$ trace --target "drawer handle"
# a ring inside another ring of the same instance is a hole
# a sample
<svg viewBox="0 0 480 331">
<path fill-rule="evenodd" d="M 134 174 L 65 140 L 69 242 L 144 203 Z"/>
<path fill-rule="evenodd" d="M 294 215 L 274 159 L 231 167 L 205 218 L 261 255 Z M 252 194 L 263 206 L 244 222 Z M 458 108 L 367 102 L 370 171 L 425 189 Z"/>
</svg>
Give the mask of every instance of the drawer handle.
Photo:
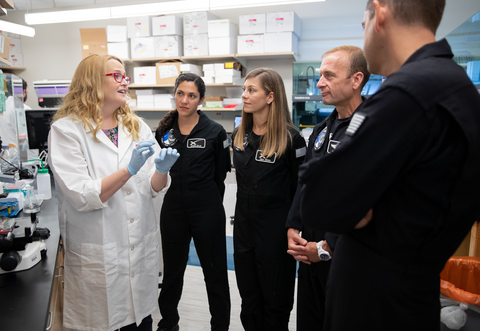
<svg viewBox="0 0 480 331">
<path fill-rule="evenodd" d="M 50 316 L 49 322 L 49 326 L 46 329 L 46 331 L 49 331 L 52 327 L 53 318 L 53 314 L 50 310 L 49 312 L 49 316 Z"/>
<path fill-rule="evenodd" d="M 55 275 L 55 278 L 58 278 L 63 276 L 64 272 L 64 266 L 57 266 L 56 269 L 60 269 L 61 267 L 62 271 L 61 274 L 57 275 Z"/>
</svg>

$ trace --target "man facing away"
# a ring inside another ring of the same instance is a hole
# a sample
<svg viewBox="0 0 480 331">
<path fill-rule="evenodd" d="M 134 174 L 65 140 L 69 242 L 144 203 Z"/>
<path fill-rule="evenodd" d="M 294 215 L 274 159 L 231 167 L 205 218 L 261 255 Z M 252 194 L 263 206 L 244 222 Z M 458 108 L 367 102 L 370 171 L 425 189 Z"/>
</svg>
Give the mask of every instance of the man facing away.
<svg viewBox="0 0 480 331">
<path fill-rule="evenodd" d="M 440 282 L 439 275 L 445 263 L 465 237 L 479 213 L 480 185 L 480 96 L 462 68 L 452 60 L 453 54 L 446 40 L 435 42 L 435 33 L 443 14 L 446 0 L 368 0 L 364 19 L 364 51 L 370 72 L 387 77 L 377 93 L 363 103 L 353 116 L 341 145 L 331 154 L 310 161 L 301 168 L 299 180 L 302 185 L 300 210 L 303 223 L 316 229 L 340 233 L 331 267 L 327 292 L 325 330 L 439 330 L 440 308 L 439 298 Z M 370 210 L 374 211 L 372 217 L 364 217 Z M 322 205 L 322 213 L 316 211 Z"/>
<path fill-rule="evenodd" d="M 367 69 L 367 63 L 361 49 L 355 46 L 346 45 L 331 49 L 322 56 L 322 63 L 320 69 L 320 78 L 317 86 L 321 91 L 323 104 L 336 106 L 331 114 L 323 121 L 315 126 L 309 140 L 305 161 L 324 156 L 334 152 L 340 145 L 353 114 L 362 102 L 361 91 L 371 76 Z M 321 263 L 322 249 L 327 251 L 331 256 L 337 238 L 335 234 L 313 229 L 302 224 L 299 207 L 300 202 L 299 187 L 287 220 L 289 253 L 301 262 L 298 271 L 297 300 L 297 331 L 310 330 L 323 330 L 325 310 L 325 298 L 327 278 L 330 267 L 330 260 L 325 260 Z M 319 207 L 318 214 L 323 211 Z"/>
</svg>

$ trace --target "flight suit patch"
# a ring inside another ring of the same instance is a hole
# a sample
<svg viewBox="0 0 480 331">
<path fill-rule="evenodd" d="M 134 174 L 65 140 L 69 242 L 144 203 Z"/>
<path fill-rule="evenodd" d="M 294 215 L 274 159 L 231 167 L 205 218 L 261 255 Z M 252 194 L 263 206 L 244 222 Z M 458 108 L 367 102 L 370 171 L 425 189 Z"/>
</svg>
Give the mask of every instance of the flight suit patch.
<svg viewBox="0 0 480 331">
<path fill-rule="evenodd" d="M 322 147 L 324 142 L 325 142 L 327 127 L 325 127 L 320 133 L 317 137 L 317 138 L 314 145 L 314 150 L 317 151 Z"/>
<path fill-rule="evenodd" d="M 187 140 L 187 148 L 205 148 L 206 146 L 206 139 L 202 138 L 192 138 Z"/>
<path fill-rule="evenodd" d="M 177 139 L 174 135 L 173 132 L 173 128 L 165 133 L 162 139 L 162 142 L 165 147 L 169 147 L 174 145 L 177 141 Z"/>
<path fill-rule="evenodd" d="M 340 143 L 340 141 L 332 140 L 330 140 L 328 145 L 327 152 L 328 153 L 330 154 L 331 153 L 337 148 Z"/>
<path fill-rule="evenodd" d="M 350 136 L 353 136 L 355 133 L 360 127 L 364 121 L 366 117 L 366 115 L 362 113 L 355 113 L 352 118 L 346 131 L 346 134 Z"/>
<path fill-rule="evenodd" d="M 272 156 L 268 158 L 264 157 L 261 150 L 257 150 L 256 152 L 255 159 L 257 162 L 272 163 L 272 164 L 275 163 L 276 159 L 276 153 Z"/>
</svg>

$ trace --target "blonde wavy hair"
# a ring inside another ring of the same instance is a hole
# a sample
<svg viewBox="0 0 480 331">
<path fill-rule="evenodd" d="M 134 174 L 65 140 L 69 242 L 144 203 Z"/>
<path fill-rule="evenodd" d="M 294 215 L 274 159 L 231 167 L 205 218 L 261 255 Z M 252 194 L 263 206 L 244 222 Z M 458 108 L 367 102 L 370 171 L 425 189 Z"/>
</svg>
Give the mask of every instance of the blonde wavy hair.
<svg viewBox="0 0 480 331">
<path fill-rule="evenodd" d="M 95 141 L 99 142 L 96 136 L 97 132 L 101 129 L 103 123 L 102 110 L 104 101 L 103 82 L 106 72 L 106 62 L 112 59 L 124 65 L 120 59 L 111 55 L 92 54 L 81 61 L 76 70 L 72 79 L 68 94 L 64 98 L 63 106 L 58 110 L 53 118 L 53 122 L 65 117 L 72 115 L 73 119 L 80 121 L 93 132 Z M 133 140 L 139 139 L 140 122 L 139 117 L 132 112 L 128 104 L 126 104 L 116 109 L 113 115 L 117 120 L 121 119 L 123 125 L 126 130 L 126 133 L 131 135 Z M 97 126 L 93 127 L 90 122 L 90 118 L 94 120 Z"/>
<path fill-rule="evenodd" d="M 290 115 L 283 80 L 277 72 L 269 68 L 257 68 L 247 74 L 245 81 L 251 78 L 258 78 L 267 96 L 273 91 L 274 100 L 269 106 L 266 128 L 266 132 L 262 137 L 260 141 L 260 148 L 264 157 L 272 157 L 276 152 L 278 157 L 282 156 L 287 149 L 288 141 L 292 139 L 291 134 L 287 127 L 297 130 L 292 121 Z M 253 127 L 253 114 L 242 111 L 242 120 L 234 140 L 234 145 L 244 151 L 243 142 L 244 136 L 248 128 Z"/>
</svg>

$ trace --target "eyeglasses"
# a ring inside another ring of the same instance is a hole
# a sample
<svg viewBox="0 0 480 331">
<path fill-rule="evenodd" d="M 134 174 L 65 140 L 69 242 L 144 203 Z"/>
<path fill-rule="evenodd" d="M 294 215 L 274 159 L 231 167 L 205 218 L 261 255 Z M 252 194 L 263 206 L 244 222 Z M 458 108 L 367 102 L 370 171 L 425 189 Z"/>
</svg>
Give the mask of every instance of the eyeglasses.
<svg viewBox="0 0 480 331">
<path fill-rule="evenodd" d="M 122 83 L 122 82 L 124 78 L 128 86 L 131 82 L 131 78 L 129 76 L 125 76 L 119 73 L 109 73 L 111 74 L 106 74 L 106 76 L 113 76 L 113 77 L 117 83 Z"/>
</svg>

